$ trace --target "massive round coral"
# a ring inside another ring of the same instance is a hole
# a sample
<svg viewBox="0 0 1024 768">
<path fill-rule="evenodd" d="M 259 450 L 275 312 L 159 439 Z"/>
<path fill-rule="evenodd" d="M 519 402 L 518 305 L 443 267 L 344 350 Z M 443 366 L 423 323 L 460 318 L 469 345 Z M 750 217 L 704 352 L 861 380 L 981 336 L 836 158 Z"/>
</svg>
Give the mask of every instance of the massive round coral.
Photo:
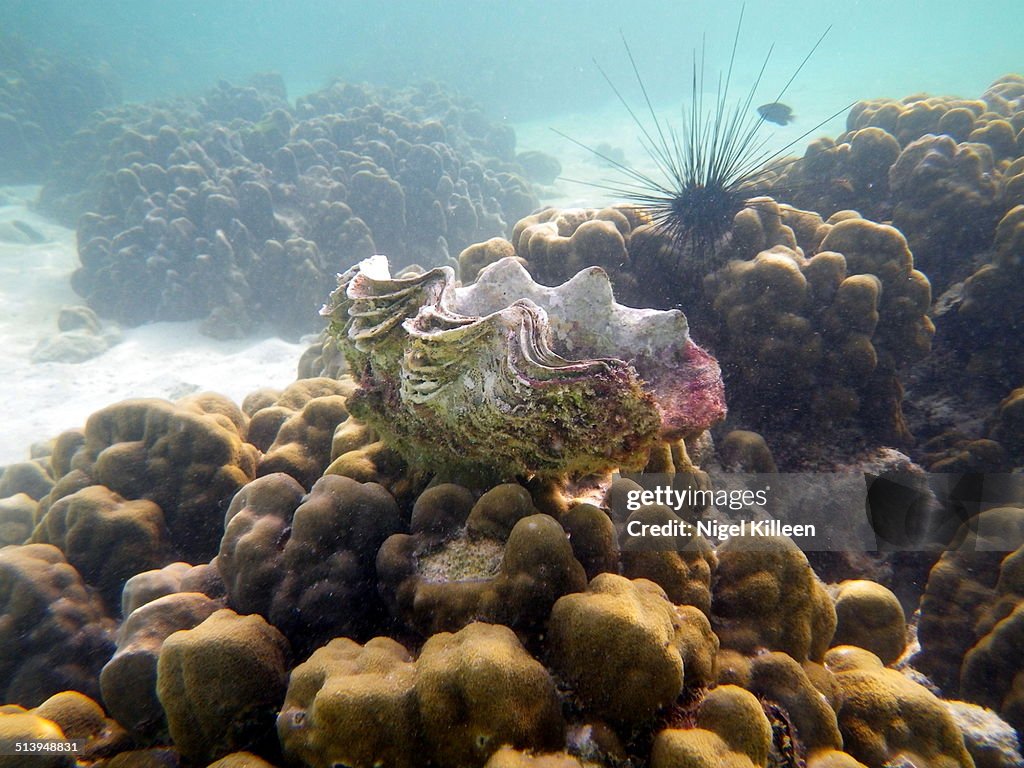
<svg viewBox="0 0 1024 768">
<path fill-rule="evenodd" d="M 552 605 L 563 595 L 583 589 L 587 581 L 584 569 L 576 559 L 563 527 L 552 517 L 537 512 L 526 489 L 514 484 L 498 485 L 475 501 L 467 489 L 451 484 L 439 484 L 425 491 L 414 504 L 409 534 L 397 533 L 386 540 L 377 553 L 377 569 L 381 590 L 395 615 L 408 627 L 428 636 L 440 631 L 455 631 L 475 620 L 507 625 L 523 635 L 541 634 Z"/>
</svg>

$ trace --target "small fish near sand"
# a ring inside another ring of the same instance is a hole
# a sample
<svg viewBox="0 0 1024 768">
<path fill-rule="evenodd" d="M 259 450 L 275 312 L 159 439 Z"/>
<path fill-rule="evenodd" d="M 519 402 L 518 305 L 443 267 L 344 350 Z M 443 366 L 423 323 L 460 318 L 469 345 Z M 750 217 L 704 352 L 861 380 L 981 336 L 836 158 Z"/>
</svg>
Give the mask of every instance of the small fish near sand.
<svg viewBox="0 0 1024 768">
<path fill-rule="evenodd" d="M 763 120 L 783 126 L 787 125 L 796 118 L 789 106 L 780 102 L 772 102 L 757 107 L 757 111 Z"/>
</svg>

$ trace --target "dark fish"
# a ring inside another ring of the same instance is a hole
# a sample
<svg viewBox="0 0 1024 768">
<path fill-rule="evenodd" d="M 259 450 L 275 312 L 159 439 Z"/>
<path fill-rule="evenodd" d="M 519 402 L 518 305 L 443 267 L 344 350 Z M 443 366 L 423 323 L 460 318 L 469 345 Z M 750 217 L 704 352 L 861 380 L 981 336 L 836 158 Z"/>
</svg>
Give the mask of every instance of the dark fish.
<svg viewBox="0 0 1024 768">
<path fill-rule="evenodd" d="M 780 125 L 786 125 L 795 119 L 790 107 L 780 102 L 772 102 L 757 107 L 757 113 L 765 120 Z"/>
</svg>

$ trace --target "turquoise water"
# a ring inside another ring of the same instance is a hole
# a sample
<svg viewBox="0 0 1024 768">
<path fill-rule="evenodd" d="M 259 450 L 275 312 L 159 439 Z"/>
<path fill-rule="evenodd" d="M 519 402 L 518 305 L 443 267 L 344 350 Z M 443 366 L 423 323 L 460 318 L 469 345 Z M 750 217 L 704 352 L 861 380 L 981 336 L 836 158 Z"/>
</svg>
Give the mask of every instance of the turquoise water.
<svg viewBox="0 0 1024 768">
<path fill-rule="evenodd" d="M 239 82 L 255 72 L 278 71 L 285 77 L 292 98 L 319 87 L 332 78 L 396 85 L 428 79 L 440 79 L 513 121 L 586 109 L 609 99 L 608 88 L 596 70 L 594 59 L 614 76 L 628 74 L 619 32 L 630 42 L 656 101 L 667 100 L 686 90 L 692 52 L 706 34 L 709 62 L 724 67 L 741 6 L 740 2 L 519 2 L 512 4 L 477 2 L 253 2 L 249 0 L 153 2 L 46 0 L 4 0 L 0 5 L 3 29 L 41 47 L 106 60 L 116 72 L 128 100 L 201 92 L 223 78 Z M 1007 0 L 980 3 L 866 0 L 844 3 L 799 2 L 747 3 L 736 77 L 741 84 L 756 72 L 770 44 L 776 44 L 764 87 L 783 83 L 825 28 L 833 28 L 790 94 L 798 114 L 828 114 L 831 104 L 803 103 L 800 89 L 810 87 L 864 97 L 896 97 L 920 91 L 975 97 L 996 77 L 1022 67 L 1019 30 L 1024 27 L 1024 4 Z"/>
<path fill-rule="evenodd" d="M 967 750 L 1003 749 L 1002 766 L 1024 766 L 1016 747 L 1024 726 L 1024 585 L 1024 73 L 1020 47 L 1024 2 L 922 2 L 429 2 L 0 0 L 0 702 L 34 709 L 29 715 L 0 705 L 0 768 L 26 765 L 10 742 L 42 727 L 91 728 L 79 766 L 116 762 L 169 765 L 194 766 L 547 766 L 804 765 L 870 765 L 974 765 Z M 792 125 L 761 124 L 756 107 L 779 100 L 794 110 Z M 493 758 L 502 744 L 551 757 Z"/>
</svg>

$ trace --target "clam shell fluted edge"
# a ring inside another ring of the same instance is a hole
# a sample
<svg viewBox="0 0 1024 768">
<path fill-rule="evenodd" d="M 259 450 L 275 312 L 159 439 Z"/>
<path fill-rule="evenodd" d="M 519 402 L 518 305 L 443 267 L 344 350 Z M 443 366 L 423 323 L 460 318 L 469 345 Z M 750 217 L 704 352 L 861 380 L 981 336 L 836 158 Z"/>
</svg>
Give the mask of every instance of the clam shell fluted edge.
<svg viewBox="0 0 1024 768">
<path fill-rule="evenodd" d="M 390 278 L 385 257 L 372 257 L 343 274 L 323 313 L 331 318 L 331 330 L 345 354 L 359 387 L 348 407 L 377 430 L 415 467 L 444 474 L 472 473 L 507 478 L 531 474 L 595 472 L 615 467 L 639 469 L 652 443 L 660 437 L 679 437 L 701 432 L 725 416 L 724 392 L 717 362 L 690 339 L 685 316 L 681 312 L 635 309 L 616 304 L 607 275 L 599 268 L 585 269 L 559 287 L 539 286 L 515 259 L 507 258 L 486 267 L 473 285 L 459 288 L 452 270 L 444 266 L 409 278 Z"/>
</svg>

